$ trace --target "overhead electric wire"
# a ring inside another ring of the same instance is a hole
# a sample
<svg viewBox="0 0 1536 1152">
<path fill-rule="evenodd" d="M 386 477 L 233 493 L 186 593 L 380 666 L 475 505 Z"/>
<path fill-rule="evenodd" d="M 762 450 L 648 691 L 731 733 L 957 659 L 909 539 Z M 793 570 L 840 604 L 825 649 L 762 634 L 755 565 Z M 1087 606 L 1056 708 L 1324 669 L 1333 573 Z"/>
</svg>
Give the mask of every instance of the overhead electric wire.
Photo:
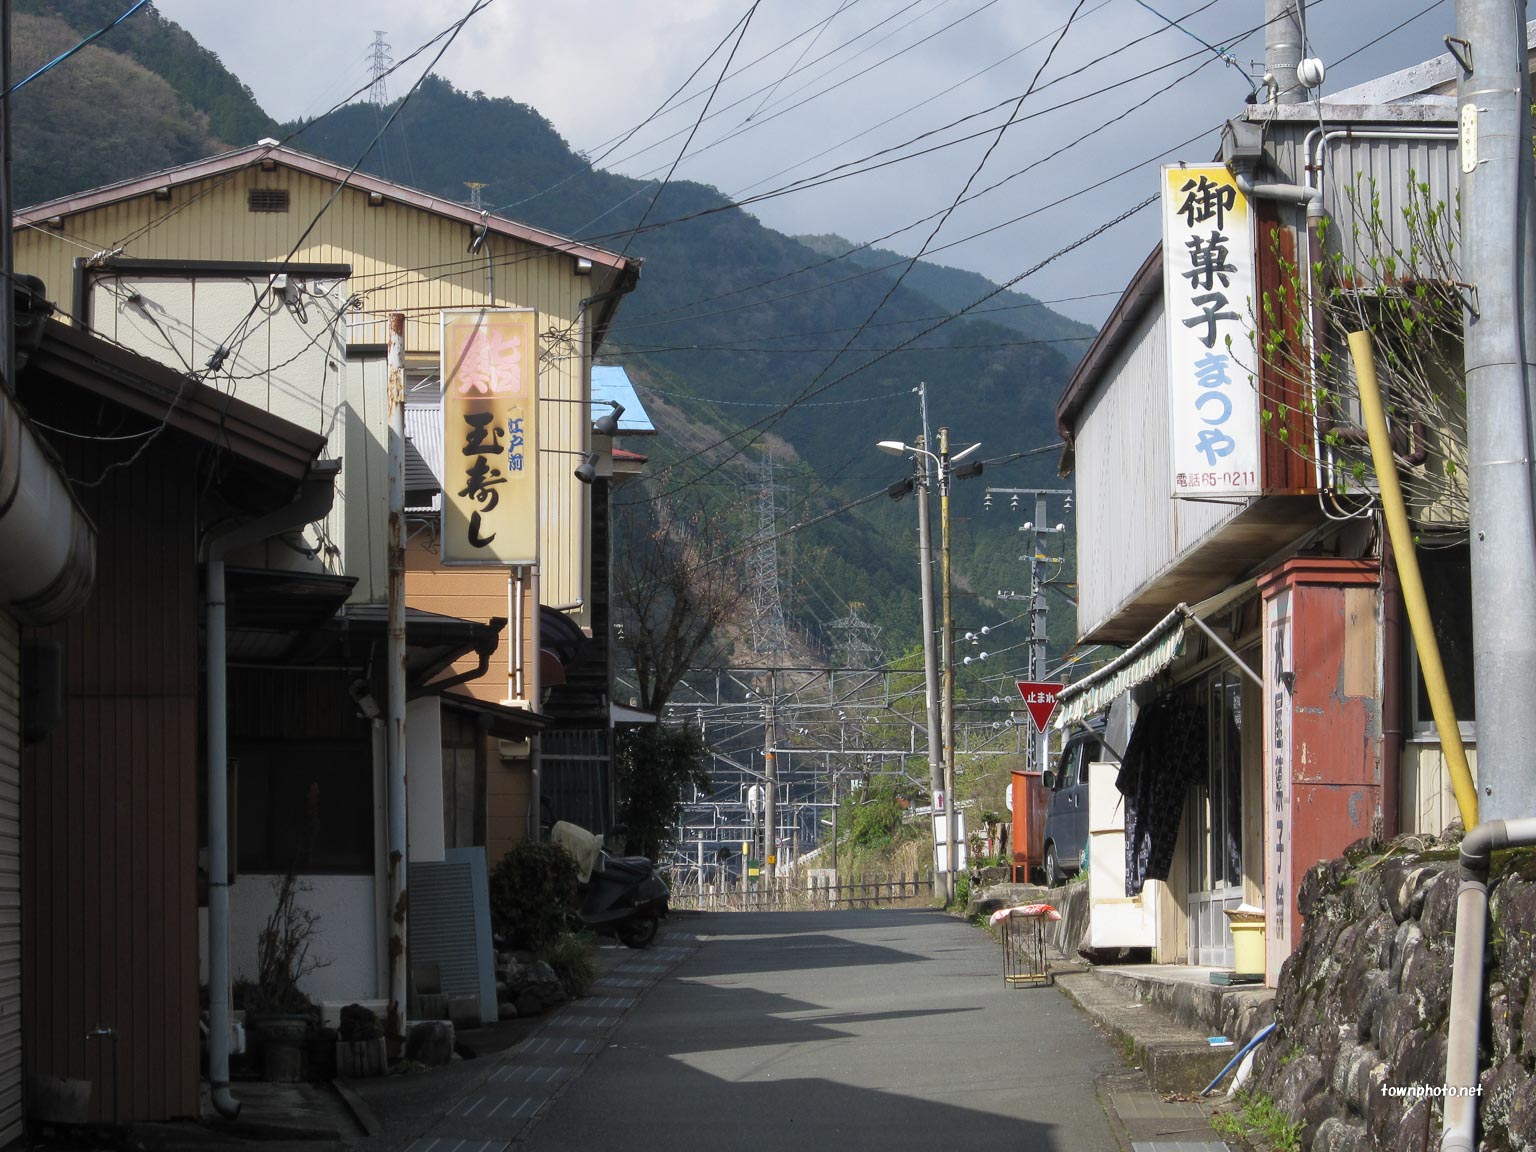
<svg viewBox="0 0 1536 1152">
<path fill-rule="evenodd" d="M 390 116 L 370 140 L 354 163 L 313 216 L 281 262 L 273 266 L 273 275 L 279 274 L 291 264 L 297 253 L 331 207 L 348 185 L 350 180 L 370 154 L 388 129 L 406 108 L 427 77 L 470 20 L 496 0 L 474 0 L 469 9 L 452 30 L 437 53 L 412 86 L 396 105 Z M 259 297 L 226 339 L 219 344 L 215 357 L 223 352 L 226 358 L 238 356 L 239 346 L 250 334 L 240 335 L 260 308 Z"/>
<path fill-rule="evenodd" d="M 89 35 L 72 47 L 54 58 L 0 94 L 0 98 L 6 98 L 27 84 L 69 59 L 78 52 L 110 31 L 147 4 L 150 0 L 139 0 L 111 22 Z"/>
<path fill-rule="evenodd" d="M 306 131 L 335 114 L 373 86 L 378 80 L 390 76 L 446 36 L 455 36 L 462 25 L 462 21 L 451 24 L 423 43 L 376 77 L 371 77 L 368 81 L 320 115 L 304 122 L 277 142 L 274 147 L 283 147 Z M 224 174 L 213 180 L 199 192 L 181 201 L 160 216 L 146 222 L 107 247 L 107 251 L 124 248 L 129 244 L 159 227 L 243 173 L 243 169 Z M 495 0 L 483 0 L 487 5 Z M 441 51 L 433 63 L 441 58 Z M 421 84 L 419 79 L 413 89 Z"/>
<path fill-rule="evenodd" d="M 775 82 L 756 109 L 746 117 L 743 123 L 752 121 L 777 91 L 784 81 L 796 71 L 807 53 L 813 48 L 827 28 L 852 2 L 856 4 L 857 0 L 839 0 L 838 6 L 831 16 L 821 23 L 809 43 L 804 46 L 786 74 Z"/>
<path fill-rule="evenodd" d="M 650 313 L 644 313 L 630 321 L 620 321 L 619 327 L 625 331 L 640 327 L 648 319 L 662 317 L 686 307 L 730 297 L 835 263 L 855 253 L 941 216 L 943 209 L 870 241 L 856 246 L 837 256 L 828 257 L 760 282 Z M 1177 64 L 1200 56 L 1200 64 L 1142 100 L 1128 106 L 1120 115 L 1065 144 L 1053 152 L 1026 165 L 991 185 L 965 197 L 962 203 L 972 202 L 1052 159 L 1133 112 L 1146 107 L 1153 100 L 1174 88 L 1211 62 L 1204 53 L 1195 52 L 1171 62 Z M 943 251 L 1023 220 L 1121 177 L 1153 161 L 1148 159 L 1045 205 L 988 228 L 934 248 L 933 252 Z M 890 263 L 862 270 L 842 279 L 797 290 L 764 300 L 754 301 L 708 313 L 688 314 L 678 319 L 700 318 L 729 312 L 832 287 L 879 273 L 906 263 L 907 257 Z M 391 282 L 365 289 L 370 294 L 389 289 L 409 275 L 433 272 L 444 274 L 452 270 L 481 265 L 480 261 L 457 259 L 437 264 L 385 271 L 353 277 L 353 281 L 388 277 Z M 725 204 L 650 224 L 643 230 L 647 232 L 675 224 L 683 223 L 738 208 L 736 204 Z M 561 247 L 572 248 L 595 244 L 627 234 L 619 232 L 581 240 L 569 240 Z M 516 255 L 494 262 L 498 269 L 539 258 L 539 255 Z M 1157 153 L 1161 156 L 1174 149 L 1183 147 L 1221 126 L 1218 124 Z M 1168 66 L 1164 66 L 1097 90 L 1087 96 L 1102 94 Z M 841 179 L 864 173 L 857 172 L 835 177 Z M 797 189 L 785 189 L 772 195 L 780 195 Z M 671 323 L 675 320 L 657 320 L 661 323 Z M 1087 97 L 1080 97 L 1071 102 L 1078 102 Z"/>
<path fill-rule="evenodd" d="M 1016 284 L 1063 256 L 1087 243 L 1157 201 L 1159 196 L 1154 194 L 1099 225 L 961 309 L 911 337 L 901 345 L 877 354 L 869 360 L 831 380 L 803 390 L 795 399 L 772 414 L 706 447 L 704 451 L 719 447 L 778 418 L 802 401 L 829 389 L 874 365 L 903 347 L 963 316 L 973 308 Z M 720 469 L 744 449 L 736 449 L 723 459 L 711 465 L 698 475 L 667 490 L 642 500 L 615 502 L 622 506 L 654 501 L 675 495 Z"/>
<path fill-rule="evenodd" d="M 949 94 L 1013 59 L 1049 38 L 1050 32 L 1033 40 L 955 83 L 932 94 L 920 101 L 814 154 L 764 177 L 731 193 L 732 199 L 770 180 L 774 179 L 857 140 L 908 115 Z M 1089 15 L 1108 5 L 1113 0 L 1102 0 L 1099 4 L 1089 11 Z"/>
<path fill-rule="evenodd" d="M 678 89 L 651 114 L 628 129 L 594 146 L 594 149 L 605 149 L 601 154 L 589 161 L 589 167 L 602 162 L 618 147 L 631 138 L 640 130 L 656 120 L 687 85 L 686 83 Z M 585 173 L 588 168 L 579 168 L 554 183 L 517 200 L 508 202 L 493 210 L 497 213 L 530 202 L 558 189 L 576 177 Z M 772 56 L 796 40 L 819 27 L 825 25 L 830 18 L 814 24 L 745 65 L 733 75 L 739 75 Z M 862 36 L 922 2 L 924 0 L 913 0 L 908 5 L 860 34 Z M 671 111 L 677 111 L 702 96 L 702 91 L 681 100 Z M 714 54 L 713 51 L 700 65 L 690 77 L 690 82 Z M 743 98 L 748 99 L 764 89 L 759 89 Z M 832 54 L 840 50 L 850 41 L 832 50 Z M 940 6 L 949 0 L 939 0 Z M 722 42 L 730 37 L 728 32 Z M 855 4 L 861 0 L 854 0 Z"/>
<path fill-rule="evenodd" d="M 767 117 L 730 131 L 701 149 L 697 155 L 731 139 L 743 132 L 770 122 L 880 68 L 948 31 L 1000 1 L 986 0 L 983 4 L 939 29 L 906 46 L 855 74 L 838 81 L 796 103 L 777 110 Z M 681 132 L 676 132 L 644 148 L 614 161 L 615 165 L 626 163 L 675 138 Z M 735 102 L 720 109 L 717 114 L 723 114 L 757 93 L 751 93 Z M 881 43 L 916 21 L 920 17 L 893 31 L 876 43 Z M 803 89 L 788 94 L 790 99 Z"/>
<path fill-rule="evenodd" d="M 621 258 L 626 255 L 635 236 L 639 234 L 661 194 L 666 187 L 692 141 L 738 51 L 761 0 L 754 0 L 745 15 L 738 21 L 739 33 L 719 76 L 712 87 L 701 111 L 676 158 L 625 243 L 619 254 Z"/>
</svg>

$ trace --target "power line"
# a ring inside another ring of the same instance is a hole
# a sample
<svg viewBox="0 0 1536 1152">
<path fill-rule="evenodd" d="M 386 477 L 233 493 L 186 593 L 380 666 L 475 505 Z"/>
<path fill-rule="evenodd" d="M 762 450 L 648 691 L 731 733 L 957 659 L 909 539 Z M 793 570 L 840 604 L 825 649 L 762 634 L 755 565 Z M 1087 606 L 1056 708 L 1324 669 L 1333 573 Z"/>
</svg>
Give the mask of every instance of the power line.
<svg viewBox="0 0 1536 1152">
<path fill-rule="evenodd" d="M 809 396 L 819 394 L 879 362 L 900 349 L 959 318 L 978 305 L 1004 291 L 1063 256 L 1078 248 L 1157 201 L 1159 196 L 1154 194 L 1076 239 L 958 311 L 935 323 L 894 348 L 881 352 L 868 361 L 813 389 L 806 389 L 793 401 L 772 414 L 709 446 L 705 450 L 721 446 L 778 418 Z M 665 498 L 684 490 L 700 479 L 717 471 L 743 450 L 737 449 L 695 477 L 644 501 L 620 502 L 621 506 Z"/>
<path fill-rule="evenodd" d="M 682 148 L 632 231 L 619 255 L 626 255 L 635 236 L 639 234 L 659 198 L 686 152 L 726 74 L 743 40 L 761 0 L 753 0 L 751 6 L 738 23 L 740 31 L 722 70 L 711 89 L 700 115 L 689 132 Z"/>
<path fill-rule="evenodd" d="M 138 0 L 130 8 L 108 24 L 94 32 L 69 49 L 59 55 L 7 89 L 0 96 L 6 98 L 24 86 L 70 58 L 84 48 L 110 31 L 147 4 L 149 0 Z"/>
</svg>

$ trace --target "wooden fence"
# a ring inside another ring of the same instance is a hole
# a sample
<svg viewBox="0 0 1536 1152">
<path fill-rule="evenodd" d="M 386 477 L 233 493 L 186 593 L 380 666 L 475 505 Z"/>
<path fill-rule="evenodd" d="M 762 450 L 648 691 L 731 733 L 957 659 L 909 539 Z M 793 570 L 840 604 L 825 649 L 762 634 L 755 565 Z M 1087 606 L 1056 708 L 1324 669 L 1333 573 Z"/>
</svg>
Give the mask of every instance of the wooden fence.
<svg viewBox="0 0 1536 1152">
<path fill-rule="evenodd" d="M 679 885 L 673 889 L 670 900 L 671 907 L 686 910 L 709 911 L 793 911 L 865 908 L 919 902 L 926 906 L 935 898 L 932 877 L 902 874 L 837 883 L 830 876 L 780 877 L 770 883 L 753 879 L 742 885 Z"/>
</svg>

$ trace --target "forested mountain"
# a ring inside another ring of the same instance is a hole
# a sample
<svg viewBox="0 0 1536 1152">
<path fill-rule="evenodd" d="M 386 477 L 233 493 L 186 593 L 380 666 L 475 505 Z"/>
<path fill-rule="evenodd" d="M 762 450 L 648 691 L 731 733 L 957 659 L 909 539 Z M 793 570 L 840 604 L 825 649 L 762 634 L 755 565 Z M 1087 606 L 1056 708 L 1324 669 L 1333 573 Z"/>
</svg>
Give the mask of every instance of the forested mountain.
<svg viewBox="0 0 1536 1152">
<path fill-rule="evenodd" d="M 1055 441 L 1053 405 L 1092 331 L 1015 292 L 999 295 L 973 317 L 937 323 L 995 287 L 972 272 L 920 263 L 870 323 L 866 323 L 905 263 L 896 253 L 869 248 L 840 259 L 854 245 L 834 237 L 796 239 L 769 229 L 710 187 L 684 181 L 669 183 L 651 205 L 654 186 L 590 167 L 536 110 L 522 103 L 461 92 L 435 76 L 422 85 L 363 164 L 365 169 L 450 199 L 468 199 L 467 181 L 482 182 L 484 203 L 507 216 L 644 258 L 641 283 L 620 311 L 601 358 L 627 367 L 664 435 L 644 446 L 658 464 L 680 463 L 652 489 L 671 500 L 755 509 L 751 473 L 770 443 L 776 460 L 781 527 L 821 514 L 898 480 L 906 466 L 875 451 L 875 441 L 920 434 L 915 384 L 927 381 L 932 427 L 949 426 L 954 445 L 983 441 L 982 457 L 996 461 Z M 350 166 L 363 153 L 391 110 L 360 102 L 312 123 L 275 126 L 219 60 L 150 9 L 17 95 L 17 201 L 35 202 L 250 143 L 263 135 L 292 136 L 290 145 Z M 913 643 L 917 633 L 914 511 L 881 498 L 783 540 L 789 612 L 814 634 L 859 601 L 863 617 L 885 626 L 887 656 Z M 955 562 L 959 586 L 983 594 L 1028 586 L 1015 514 L 981 511 L 983 484 L 1061 487 L 1049 450 L 955 486 Z M 16 23 L 18 75 L 119 13 L 114 0 L 23 0 Z M 957 613 L 962 627 L 1017 614 L 1017 605 L 976 606 L 962 597 Z M 1072 623 L 1057 611 L 1051 633 L 1065 638 Z M 700 477 L 699 460 L 720 467 Z"/>
</svg>

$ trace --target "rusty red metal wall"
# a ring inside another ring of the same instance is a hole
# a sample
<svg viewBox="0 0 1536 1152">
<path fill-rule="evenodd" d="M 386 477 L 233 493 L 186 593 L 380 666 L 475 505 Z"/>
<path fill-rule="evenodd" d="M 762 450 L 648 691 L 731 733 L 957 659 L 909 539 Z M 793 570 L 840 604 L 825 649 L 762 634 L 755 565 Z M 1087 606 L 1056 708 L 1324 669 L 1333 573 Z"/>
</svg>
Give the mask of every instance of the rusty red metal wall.
<svg viewBox="0 0 1536 1152">
<path fill-rule="evenodd" d="M 63 723 L 23 754 L 23 1020 L 27 1075 L 91 1080 L 95 1120 L 113 1119 L 112 1044 L 85 1035 L 100 1024 L 118 1033 L 122 1119 L 137 1122 L 197 1114 L 199 1061 L 197 905 L 198 589 L 195 548 L 196 463 L 169 433 L 98 487 L 80 489 L 81 500 L 99 531 L 98 579 L 89 606 L 65 624 L 26 632 L 23 640 L 56 640 L 66 653 Z M 68 476 L 89 481 L 134 450 L 131 444 L 79 445 L 63 460 Z M 74 427 L 67 412 L 55 418 Z"/>
<path fill-rule="evenodd" d="M 1261 410 L 1267 415 L 1261 436 L 1262 486 L 1267 494 L 1315 492 L 1317 487 L 1312 457 L 1316 454 L 1308 401 L 1309 353 L 1304 340 L 1305 328 L 1297 306 L 1297 230 L 1282 219 L 1282 206 L 1276 201 L 1255 199 L 1257 281 L 1259 294 L 1255 309 L 1265 355 L 1258 357 Z"/>
<path fill-rule="evenodd" d="M 1337 857 L 1353 842 L 1383 831 L 1385 790 L 1382 749 L 1379 595 L 1379 565 L 1374 561 L 1301 556 L 1282 565 L 1258 581 L 1266 606 L 1265 686 L 1266 712 L 1266 905 L 1282 898 L 1284 907 L 1270 907 L 1270 979 L 1278 977 L 1278 965 L 1295 943 L 1302 922 L 1295 902 L 1302 878 L 1316 863 Z M 1288 595 L 1288 652 L 1277 651 L 1272 624 L 1274 608 Z M 1283 946 L 1276 947 L 1274 912 L 1286 916 Z"/>
<path fill-rule="evenodd" d="M 1048 798 L 1042 784 L 1042 772 L 1013 771 L 1012 854 L 1013 877 L 1016 882 L 1030 882 L 1033 870 L 1042 865 L 1044 829 Z"/>
</svg>

